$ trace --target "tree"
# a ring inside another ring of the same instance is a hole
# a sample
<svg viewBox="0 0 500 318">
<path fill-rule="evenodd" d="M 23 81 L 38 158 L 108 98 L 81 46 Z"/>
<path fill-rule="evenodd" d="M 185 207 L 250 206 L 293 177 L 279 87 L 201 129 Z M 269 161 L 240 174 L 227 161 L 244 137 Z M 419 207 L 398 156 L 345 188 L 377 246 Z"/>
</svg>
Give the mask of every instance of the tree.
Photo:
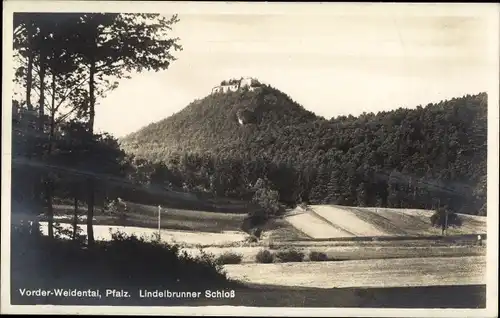
<svg viewBox="0 0 500 318">
<path fill-rule="evenodd" d="M 452 212 L 451 213 L 447 207 L 439 207 L 434 214 L 430 217 L 431 225 L 434 227 L 441 227 L 442 233 L 443 236 L 446 230 L 451 226 L 456 227 L 462 226 L 462 221 L 460 217 L 456 214 Z"/>
<path fill-rule="evenodd" d="M 259 178 L 254 186 L 255 192 L 252 201 L 261 207 L 261 210 L 254 212 L 251 216 L 254 220 L 254 224 L 258 225 L 263 223 L 273 217 L 279 215 L 277 214 L 281 211 L 281 207 L 279 201 L 279 193 L 271 188 L 271 185 L 268 179 L 263 178 Z"/>
<path fill-rule="evenodd" d="M 175 58 L 170 52 L 172 49 L 177 51 L 183 49 L 178 43 L 179 38 L 169 38 L 167 33 L 171 30 L 171 26 L 179 21 L 176 14 L 169 19 L 158 14 L 134 14 L 96 13 L 81 14 L 80 24 L 76 27 L 79 45 L 75 48 L 83 65 L 87 66 L 89 75 L 88 86 L 88 99 L 83 109 L 88 121 L 88 129 L 92 135 L 94 128 L 96 96 L 105 96 L 106 91 L 117 87 L 117 82 L 110 83 L 110 78 L 129 78 L 132 71 L 140 72 L 144 70 L 152 70 L 157 71 L 166 70 Z M 95 197 L 95 178 L 89 177 L 87 182 L 88 194 L 87 232 L 89 237 L 89 245 L 94 243 L 92 222 L 94 211 Z"/>
</svg>

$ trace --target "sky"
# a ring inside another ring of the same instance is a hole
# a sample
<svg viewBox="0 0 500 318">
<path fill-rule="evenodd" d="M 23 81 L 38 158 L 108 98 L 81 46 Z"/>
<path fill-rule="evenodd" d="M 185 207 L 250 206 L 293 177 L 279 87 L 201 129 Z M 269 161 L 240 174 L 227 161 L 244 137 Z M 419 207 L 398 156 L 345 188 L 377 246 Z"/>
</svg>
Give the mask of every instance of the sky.
<svg viewBox="0 0 500 318">
<path fill-rule="evenodd" d="M 96 131 L 108 131 L 119 138 L 152 122 L 156 122 L 181 110 L 194 100 L 210 94 L 212 88 L 225 79 L 251 76 L 288 94 L 307 109 L 324 117 L 390 110 L 402 107 L 414 107 L 455 97 L 486 91 L 491 87 L 491 70 L 497 68 L 498 51 L 491 41 L 491 24 L 480 15 L 471 14 L 470 10 L 452 10 L 448 7 L 433 11 L 372 9 L 348 9 L 330 6 L 314 6 L 314 10 L 225 10 L 185 10 L 178 13 L 180 21 L 173 26 L 172 36 L 179 37 L 184 50 L 173 53 L 176 58 L 167 71 L 133 74 L 131 79 L 122 80 L 118 88 L 99 101 L 96 110 Z"/>
</svg>

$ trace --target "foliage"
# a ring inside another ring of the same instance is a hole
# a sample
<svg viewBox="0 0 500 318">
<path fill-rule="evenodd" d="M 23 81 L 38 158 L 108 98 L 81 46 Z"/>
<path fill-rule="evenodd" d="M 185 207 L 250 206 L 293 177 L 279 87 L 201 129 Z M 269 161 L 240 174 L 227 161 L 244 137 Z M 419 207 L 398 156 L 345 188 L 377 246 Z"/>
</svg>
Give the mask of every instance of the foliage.
<svg viewBox="0 0 500 318">
<path fill-rule="evenodd" d="M 286 250 L 278 251 L 275 255 L 277 260 L 280 262 L 302 262 L 305 256 L 303 252 L 293 249 L 288 249 Z"/>
<path fill-rule="evenodd" d="M 269 251 L 270 250 L 262 249 L 256 255 L 256 262 L 259 263 L 273 263 L 274 259 L 274 254 Z"/>
<path fill-rule="evenodd" d="M 107 205 L 105 206 L 105 210 L 111 215 L 118 217 L 119 221 L 124 225 L 128 218 L 127 213 L 127 206 L 125 203 L 118 199 L 114 200 L 109 201 Z"/>
<path fill-rule="evenodd" d="M 114 233 L 111 242 L 97 241 L 92 249 L 80 248 L 71 241 L 58 239 L 50 239 L 29 230 L 26 226 L 13 226 L 12 231 L 12 265 L 16 270 L 13 277 L 14 287 L 21 282 L 33 284 L 39 288 L 60 286 L 59 283 L 71 284 L 85 287 L 100 288 L 125 285 L 130 288 L 134 286 L 167 287 L 171 288 L 175 284 L 189 284 L 195 286 L 207 287 L 213 284 L 223 284 L 228 282 L 222 267 L 211 255 L 204 253 L 197 257 L 181 252 L 179 246 L 167 244 L 154 240 L 148 240 L 118 232 Z"/>
<path fill-rule="evenodd" d="M 217 256 L 216 262 L 220 264 L 240 264 L 242 260 L 243 256 L 242 254 L 230 252 L 226 252 L 224 253 L 218 257 Z"/>
<path fill-rule="evenodd" d="M 277 191 L 270 189 L 270 183 L 268 180 L 259 178 L 254 186 L 255 192 L 252 201 L 257 204 L 261 207 L 264 214 L 264 218 L 268 218 L 277 215 L 280 210 L 279 199 L 279 194 Z"/>
<path fill-rule="evenodd" d="M 327 255 L 325 253 L 316 251 L 311 251 L 309 254 L 309 260 L 312 261 L 327 261 L 328 259 Z"/>
<path fill-rule="evenodd" d="M 431 225 L 435 227 L 439 227 L 443 229 L 443 230 L 447 227 L 445 226 L 452 227 L 458 227 L 462 226 L 462 220 L 458 214 L 449 211 L 445 208 L 440 208 L 436 210 L 436 211 L 430 218 Z"/>
</svg>

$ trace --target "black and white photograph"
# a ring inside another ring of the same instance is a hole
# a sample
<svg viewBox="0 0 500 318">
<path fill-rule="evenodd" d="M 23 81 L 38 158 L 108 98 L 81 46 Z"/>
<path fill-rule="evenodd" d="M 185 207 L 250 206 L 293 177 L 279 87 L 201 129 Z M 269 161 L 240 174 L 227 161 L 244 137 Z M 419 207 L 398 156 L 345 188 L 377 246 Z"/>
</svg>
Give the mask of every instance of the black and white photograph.
<svg viewBox="0 0 500 318">
<path fill-rule="evenodd" d="M 500 5 L 493 3 L 365 3 L 74 1 L 20 1 L 4 1 L 3 34 L 1 313 L 280 316 L 498 317 L 498 220 Z"/>
</svg>

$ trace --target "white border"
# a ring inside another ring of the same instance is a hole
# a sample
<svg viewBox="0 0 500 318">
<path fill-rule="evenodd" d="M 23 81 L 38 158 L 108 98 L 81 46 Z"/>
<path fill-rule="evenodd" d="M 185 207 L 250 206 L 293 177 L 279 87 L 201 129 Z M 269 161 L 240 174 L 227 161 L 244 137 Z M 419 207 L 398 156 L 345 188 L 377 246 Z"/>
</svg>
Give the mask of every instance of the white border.
<svg viewBox="0 0 500 318">
<path fill-rule="evenodd" d="M 262 316 L 355 316 L 364 317 L 397 316 L 432 317 L 496 317 L 498 313 L 498 188 L 499 145 L 498 141 L 499 125 L 499 22 L 500 6 L 496 4 L 405 4 L 383 3 L 264 3 L 236 2 L 232 3 L 214 2 L 158 2 L 146 1 L 142 2 L 108 1 L 8 1 L 3 1 L 3 79 L 2 122 L 2 209 L 1 221 L 2 226 L 1 273 L 1 313 L 85 314 L 160 315 L 209 315 L 234 316 L 239 315 Z M 85 11 L 144 12 L 158 12 L 188 14 L 227 14 L 232 13 L 247 14 L 330 15 L 334 14 L 363 15 L 382 12 L 388 16 L 403 12 L 419 16 L 440 15 L 481 16 L 492 22 L 489 33 L 491 48 L 488 53 L 497 60 L 496 67 L 491 69 L 491 87 L 488 94 L 488 210 L 487 233 L 488 237 L 487 252 L 487 309 L 382 309 L 360 308 L 269 308 L 220 306 L 198 307 L 149 307 L 73 306 L 10 306 L 10 200 L 11 130 L 11 99 L 13 70 L 11 66 L 12 46 L 12 13 L 20 11 L 57 12 Z"/>
</svg>

